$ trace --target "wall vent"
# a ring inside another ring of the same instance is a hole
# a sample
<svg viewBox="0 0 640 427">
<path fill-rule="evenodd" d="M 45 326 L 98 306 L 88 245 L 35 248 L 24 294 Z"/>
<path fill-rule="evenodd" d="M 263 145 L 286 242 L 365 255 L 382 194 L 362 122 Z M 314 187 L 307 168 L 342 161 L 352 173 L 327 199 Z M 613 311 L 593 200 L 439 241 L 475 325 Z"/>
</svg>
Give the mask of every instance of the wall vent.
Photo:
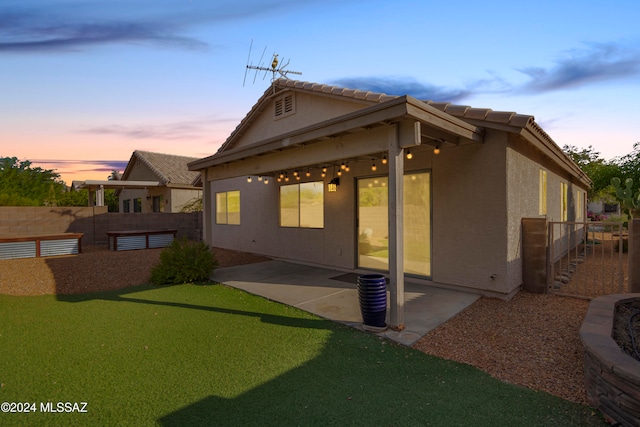
<svg viewBox="0 0 640 427">
<path fill-rule="evenodd" d="M 295 94 L 291 93 L 275 99 L 274 104 L 274 114 L 275 118 L 281 118 L 295 113 L 295 100 L 294 95 Z"/>
</svg>

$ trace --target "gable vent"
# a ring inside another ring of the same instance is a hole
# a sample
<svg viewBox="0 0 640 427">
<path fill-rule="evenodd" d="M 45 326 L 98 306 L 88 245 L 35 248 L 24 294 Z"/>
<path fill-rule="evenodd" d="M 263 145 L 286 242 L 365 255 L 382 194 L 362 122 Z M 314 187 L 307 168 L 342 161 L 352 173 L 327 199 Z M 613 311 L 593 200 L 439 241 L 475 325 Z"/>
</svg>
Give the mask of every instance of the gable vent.
<svg viewBox="0 0 640 427">
<path fill-rule="evenodd" d="M 289 113 L 293 111 L 293 96 L 291 95 L 289 95 L 284 97 L 284 111 L 285 113 Z"/>
<path fill-rule="evenodd" d="M 288 94 L 278 98 L 274 102 L 274 114 L 275 118 L 280 118 L 295 113 L 295 109 L 294 94 Z"/>
</svg>

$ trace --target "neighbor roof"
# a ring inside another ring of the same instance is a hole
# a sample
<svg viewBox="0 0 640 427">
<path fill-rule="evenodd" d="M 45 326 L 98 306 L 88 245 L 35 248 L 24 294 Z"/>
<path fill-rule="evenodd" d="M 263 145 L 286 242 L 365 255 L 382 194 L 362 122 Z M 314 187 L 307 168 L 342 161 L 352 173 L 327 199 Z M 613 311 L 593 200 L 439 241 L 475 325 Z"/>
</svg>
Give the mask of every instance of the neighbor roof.
<svg viewBox="0 0 640 427">
<path fill-rule="evenodd" d="M 191 186 L 199 175 L 199 172 L 188 171 L 188 163 L 199 159 L 198 158 L 158 153 L 137 150 L 134 151 L 121 179 L 126 181 L 136 160 L 140 161 L 146 165 L 156 175 L 161 184 L 168 186 Z"/>
</svg>

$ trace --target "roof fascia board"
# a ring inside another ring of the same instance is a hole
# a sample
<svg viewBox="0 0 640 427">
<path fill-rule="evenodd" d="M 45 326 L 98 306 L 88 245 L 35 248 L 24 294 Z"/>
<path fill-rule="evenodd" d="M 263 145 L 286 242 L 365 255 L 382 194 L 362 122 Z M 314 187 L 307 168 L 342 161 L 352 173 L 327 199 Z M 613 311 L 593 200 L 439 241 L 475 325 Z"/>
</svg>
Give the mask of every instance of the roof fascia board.
<svg viewBox="0 0 640 427">
<path fill-rule="evenodd" d="M 408 105 L 407 110 L 407 114 L 412 117 L 433 127 L 450 132 L 456 135 L 470 140 L 476 142 L 484 142 L 484 134 L 481 123 L 477 124 L 473 124 L 455 117 L 423 102 L 415 98 L 407 96 L 406 99 Z"/>
<path fill-rule="evenodd" d="M 556 144 L 541 137 L 538 130 L 529 125 L 521 129 L 519 133 L 536 148 L 540 150 L 568 172 L 579 179 L 588 189 L 592 186 L 592 181 Z"/>
<path fill-rule="evenodd" d="M 206 158 L 189 163 L 189 170 L 194 171 L 224 163 L 285 148 L 318 139 L 326 138 L 355 129 L 373 126 L 406 115 L 405 100 L 395 99 L 384 103 L 378 104 L 332 119 L 261 141 L 239 149 L 226 152 L 220 152 Z"/>
<path fill-rule="evenodd" d="M 243 148 L 226 152 L 221 152 L 209 157 L 189 163 L 189 170 L 194 171 L 240 159 L 282 149 L 315 140 L 326 138 L 357 129 L 371 127 L 401 119 L 409 118 L 417 120 L 426 120 L 431 126 L 442 128 L 459 136 L 473 140 L 481 139 L 482 131 L 476 127 L 425 104 L 414 98 L 403 96 L 349 113 L 345 115 L 258 142 Z"/>
</svg>

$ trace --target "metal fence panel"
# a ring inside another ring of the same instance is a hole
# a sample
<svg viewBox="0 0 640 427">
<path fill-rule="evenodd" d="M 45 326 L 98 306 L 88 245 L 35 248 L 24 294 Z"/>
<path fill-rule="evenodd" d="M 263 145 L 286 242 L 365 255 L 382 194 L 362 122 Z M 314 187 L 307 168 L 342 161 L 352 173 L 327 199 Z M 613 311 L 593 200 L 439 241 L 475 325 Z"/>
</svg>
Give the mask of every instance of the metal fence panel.
<svg viewBox="0 0 640 427">
<path fill-rule="evenodd" d="M 590 299 L 601 295 L 627 292 L 626 275 L 627 271 L 626 264 L 628 256 L 625 252 L 626 241 L 624 228 L 621 223 L 599 222 L 549 222 L 547 269 L 547 283 L 548 291 L 553 293 Z"/>
</svg>

